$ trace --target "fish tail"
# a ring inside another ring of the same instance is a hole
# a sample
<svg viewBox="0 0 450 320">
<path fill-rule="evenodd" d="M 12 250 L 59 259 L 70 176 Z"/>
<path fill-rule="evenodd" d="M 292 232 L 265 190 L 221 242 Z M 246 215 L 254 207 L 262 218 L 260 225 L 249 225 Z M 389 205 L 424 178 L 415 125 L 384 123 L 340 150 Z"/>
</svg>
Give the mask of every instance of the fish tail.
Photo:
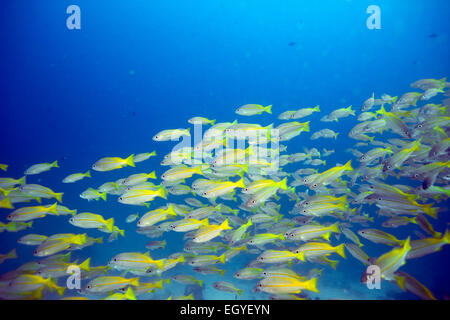
<svg viewBox="0 0 450 320">
<path fill-rule="evenodd" d="M 219 256 L 218 260 L 224 264 L 225 264 L 225 260 L 226 258 L 225 254 L 221 254 L 223 255 Z"/>
<path fill-rule="evenodd" d="M 335 270 L 336 270 L 337 265 L 339 261 L 335 260 L 331 260 L 327 261 L 329 262 L 331 267 Z"/>
<path fill-rule="evenodd" d="M 320 112 L 320 105 L 318 105 L 314 107 L 313 110 L 313 111 Z"/>
<path fill-rule="evenodd" d="M 267 113 L 272 114 L 271 107 L 272 109 L 272 105 L 269 105 L 264 108 Z"/>
<path fill-rule="evenodd" d="M 310 131 L 310 127 L 309 125 L 310 121 L 309 121 L 302 123 L 303 127 L 303 129 L 305 132 L 309 132 Z"/>
<path fill-rule="evenodd" d="M 336 253 L 343 257 L 344 258 L 346 258 L 345 253 L 345 248 L 344 244 L 342 244 L 336 247 Z"/>
<path fill-rule="evenodd" d="M 17 180 L 17 183 L 21 185 L 26 184 L 26 176 L 23 176 L 23 177 Z"/>
<path fill-rule="evenodd" d="M 134 160 L 134 154 L 132 154 L 127 158 L 125 160 L 125 164 L 131 166 L 131 167 L 135 167 Z"/>
<path fill-rule="evenodd" d="M 178 258 L 178 262 L 181 263 L 185 262 L 185 257 L 182 255 Z"/>
<path fill-rule="evenodd" d="M 14 208 L 12 204 L 11 203 L 10 198 L 4 198 L 4 199 L 0 201 L 0 208 L 14 209 L 12 208 Z"/>
<path fill-rule="evenodd" d="M 405 279 L 406 281 L 405 277 L 399 276 L 397 276 L 395 277 L 396 283 L 403 291 L 406 291 L 405 284 Z"/>
<path fill-rule="evenodd" d="M 205 281 L 201 280 L 197 280 L 198 285 L 201 287 L 203 287 L 203 282 Z"/>
<path fill-rule="evenodd" d="M 334 223 L 334 224 L 330 226 L 330 231 L 332 232 L 339 233 L 341 232 L 338 225 L 338 222 Z"/>
<path fill-rule="evenodd" d="M 221 231 L 222 230 L 225 230 L 232 229 L 229 225 L 228 220 L 227 218 L 220 226 Z"/>
<path fill-rule="evenodd" d="M 54 196 L 56 198 L 58 202 L 62 203 L 62 197 L 64 193 L 55 193 Z"/>
<path fill-rule="evenodd" d="M 56 210 L 57 204 L 56 202 L 48 208 L 48 212 L 50 212 L 56 215 L 58 215 L 57 208 Z"/>
<path fill-rule="evenodd" d="M 208 217 L 203 220 L 201 222 L 203 226 L 209 226 L 209 221 Z"/>
<path fill-rule="evenodd" d="M 423 209 L 424 213 L 430 216 L 435 219 L 437 219 L 437 214 L 438 208 L 434 208 L 432 207 L 433 203 L 431 203 L 422 206 L 422 211 Z"/>
<path fill-rule="evenodd" d="M 87 235 L 85 232 L 84 234 L 76 235 L 73 240 L 72 242 L 75 244 L 80 245 L 82 245 L 86 243 L 87 239 Z"/>
<path fill-rule="evenodd" d="M 130 285 L 135 286 L 137 286 L 135 287 L 139 286 L 139 278 L 138 277 L 130 279 Z"/>
<path fill-rule="evenodd" d="M 243 188 L 245 188 L 246 187 L 244 182 L 244 178 L 241 178 L 240 180 L 236 182 L 236 187 Z"/>
<path fill-rule="evenodd" d="M 55 288 L 58 294 L 61 296 L 64 294 L 66 288 L 64 287 L 57 286 L 55 283 Z"/>
<path fill-rule="evenodd" d="M 225 270 L 220 270 L 219 273 L 221 276 L 224 276 L 225 272 Z"/>
<path fill-rule="evenodd" d="M 58 161 L 54 161 L 51 165 L 53 167 L 59 168 L 59 166 L 57 162 Z"/>
<path fill-rule="evenodd" d="M 106 219 L 105 224 L 106 228 L 111 232 L 113 231 L 114 219 L 115 218 L 111 218 L 107 220 Z"/>
<path fill-rule="evenodd" d="M 395 103 L 397 101 L 398 97 L 399 96 L 394 96 L 396 97 L 392 97 L 391 102 L 391 103 Z"/>
<path fill-rule="evenodd" d="M 306 288 L 311 291 L 318 293 L 319 293 L 318 289 L 317 288 L 317 278 L 313 278 L 303 283 L 305 287 Z"/>
<path fill-rule="evenodd" d="M 286 190 L 288 189 L 287 184 L 287 177 L 286 177 L 281 181 L 280 182 L 280 187 L 282 190 Z"/>
<path fill-rule="evenodd" d="M 91 178 L 90 170 L 88 170 L 85 174 L 84 172 L 84 176 L 90 178 Z"/>
<path fill-rule="evenodd" d="M 216 119 L 212 119 L 214 120 L 210 120 L 209 122 L 211 125 L 212 126 L 216 123 Z"/>
<path fill-rule="evenodd" d="M 107 197 L 106 191 L 102 193 L 101 192 L 100 196 L 105 202 Z"/>
<path fill-rule="evenodd" d="M 384 108 L 384 104 L 382 104 L 379 110 L 375 112 L 376 115 L 380 114 L 382 115 L 386 114 L 386 110 Z"/>
<path fill-rule="evenodd" d="M 147 177 L 152 179 L 156 179 L 156 176 L 155 171 L 151 171 L 153 172 L 149 173 Z"/>
<path fill-rule="evenodd" d="M 351 160 L 350 160 L 344 165 L 344 169 L 349 171 L 353 171 L 353 169 L 351 165 Z"/>
<path fill-rule="evenodd" d="M 254 153 L 253 145 L 251 145 L 244 151 L 249 155 L 253 155 Z"/>
<path fill-rule="evenodd" d="M 151 152 L 150 155 L 151 156 L 156 156 L 157 154 L 155 150 Z"/>
<path fill-rule="evenodd" d="M 82 262 L 79 266 L 80 269 L 83 270 L 88 271 L 89 273 L 90 269 L 90 265 L 89 267 L 90 262 L 90 258 L 86 259 L 83 263 Z"/>
<path fill-rule="evenodd" d="M 11 259 L 16 259 L 18 257 L 17 254 L 16 249 L 14 249 L 10 251 L 7 255 L 8 258 Z"/>
<path fill-rule="evenodd" d="M 132 289 L 131 285 L 127 290 L 124 295 L 126 299 L 131 300 L 136 300 L 136 297 L 133 290 Z"/>
<path fill-rule="evenodd" d="M 167 199 L 167 193 L 164 188 L 165 187 L 161 187 L 158 191 L 158 195 L 164 199 Z"/>
<path fill-rule="evenodd" d="M 187 128 L 185 133 L 186 133 L 187 136 L 190 136 L 190 132 L 191 128 L 189 128 L 191 127 Z"/>
<path fill-rule="evenodd" d="M 450 243 L 450 233 L 449 229 L 447 229 L 443 237 L 443 239 L 447 244 Z"/>
<path fill-rule="evenodd" d="M 237 293 L 240 297 L 243 291 L 242 289 L 237 289 Z"/>
<path fill-rule="evenodd" d="M 177 214 L 174 209 L 173 207 L 173 203 L 172 206 L 171 204 L 167 210 L 168 215 L 177 216 Z"/>
<path fill-rule="evenodd" d="M 297 255 L 296 253 L 296 258 L 301 261 L 304 262 L 305 260 L 305 253 L 303 251 L 299 252 Z"/>
</svg>

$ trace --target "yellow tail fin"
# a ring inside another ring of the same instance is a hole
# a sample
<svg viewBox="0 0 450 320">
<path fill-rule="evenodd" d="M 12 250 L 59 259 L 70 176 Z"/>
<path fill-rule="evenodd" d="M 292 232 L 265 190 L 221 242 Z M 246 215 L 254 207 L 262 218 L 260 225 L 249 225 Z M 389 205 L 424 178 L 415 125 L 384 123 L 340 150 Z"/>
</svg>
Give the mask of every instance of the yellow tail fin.
<svg viewBox="0 0 450 320">
<path fill-rule="evenodd" d="M 221 254 L 223 255 L 219 256 L 218 260 L 222 263 L 225 264 L 225 260 L 226 258 L 225 254 Z"/>
<path fill-rule="evenodd" d="M 269 105 L 264 108 L 267 113 L 272 114 L 271 107 L 272 109 L 272 105 Z"/>
<path fill-rule="evenodd" d="M 130 166 L 133 167 L 135 167 L 134 160 L 134 154 L 131 155 L 127 158 L 125 159 L 125 163 Z"/>
<path fill-rule="evenodd" d="M 106 228 L 111 232 L 113 232 L 114 218 L 111 218 L 107 220 L 106 219 L 105 224 Z"/>
<path fill-rule="evenodd" d="M 126 299 L 131 300 L 136 300 L 136 297 L 133 290 L 132 289 L 131 285 L 127 290 L 124 295 Z"/>
<path fill-rule="evenodd" d="M 82 262 L 79 266 L 80 269 L 83 270 L 88 271 L 89 273 L 90 269 L 90 265 L 89 267 L 90 262 L 90 258 L 86 259 L 83 263 Z"/>
<path fill-rule="evenodd" d="M 228 223 L 228 219 L 226 219 L 219 227 L 221 230 L 225 230 L 232 229 L 229 225 Z"/>
<path fill-rule="evenodd" d="M 317 290 L 317 278 L 313 278 L 309 280 L 304 282 L 304 285 L 308 290 L 318 293 L 320 292 Z"/>
<path fill-rule="evenodd" d="M 137 286 L 135 287 L 139 286 L 139 278 L 138 277 L 130 279 L 130 285 L 135 286 Z"/>
<path fill-rule="evenodd" d="M 64 193 L 54 193 L 54 197 L 56 198 L 58 202 L 62 203 L 62 197 Z"/>
<path fill-rule="evenodd" d="M 345 253 L 345 251 L 344 244 L 342 244 L 336 247 L 336 253 L 337 253 L 344 258 L 346 258 Z"/>
<path fill-rule="evenodd" d="M 56 210 L 57 204 L 58 203 L 54 203 L 54 204 L 49 207 L 48 207 L 47 211 L 52 213 L 56 215 L 58 215 L 57 208 Z"/>
</svg>

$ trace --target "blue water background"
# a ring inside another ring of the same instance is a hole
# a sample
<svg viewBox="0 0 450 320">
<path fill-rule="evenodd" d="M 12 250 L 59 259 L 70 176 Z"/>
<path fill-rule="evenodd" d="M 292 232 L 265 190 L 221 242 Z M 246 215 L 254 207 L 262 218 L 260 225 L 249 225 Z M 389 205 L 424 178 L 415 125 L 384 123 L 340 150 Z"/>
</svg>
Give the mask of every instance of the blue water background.
<svg viewBox="0 0 450 320">
<path fill-rule="evenodd" d="M 327 167 L 355 158 L 344 150 L 357 142 L 346 137 L 349 129 L 357 123 L 355 116 L 333 123 L 320 122 L 319 118 L 337 108 L 353 105 L 356 110 L 372 93 L 398 95 L 413 90 L 408 84 L 423 78 L 441 78 L 450 75 L 448 0 L 420 1 L 289 1 L 172 1 L 86 1 L 71 1 L 5 1 L 0 5 L 1 83 L 0 134 L 1 162 L 11 165 L 2 176 L 21 177 L 25 169 L 34 163 L 59 161 L 61 168 L 28 178 L 28 182 L 42 184 L 64 194 L 63 204 L 80 212 L 87 211 L 115 218 L 118 226 L 125 229 L 126 237 L 114 242 L 91 246 L 72 254 L 81 260 L 91 256 L 93 265 L 105 265 L 114 254 L 126 251 L 146 251 L 145 244 L 152 240 L 136 233 L 135 224 L 125 224 L 126 215 L 138 212 L 142 215 L 146 209 L 119 204 L 112 195 L 107 202 L 82 200 L 78 195 L 84 190 L 134 173 L 155 171 L 159 177 L 167 168 L 159 166 L 162 156 L 170 151 L 175 143 L 151 141 L 152 135 L 163 129 L 189 127 L 187 120 L 193 116 L 204 116 L 218 121 L 258 122 L 265 125 L 282 123 L 275 118 L 281 112 L 320 104 L 322 113 L 309 116 L 312 132 L 328 127 L 340 133 L 338 140 L 309 140 L 309 134 L 303 134 L 287 143 L 289 153 L 301 152 L 303 147 L 334 148 L 337 152 L 327 159 Z M 319 283 L 323 298 L 358 298 L 417 299 L 386 281 L 381 291 L 370 291 L 358 282 L 365 268 L 347 253 L 347 260 L 341 259 L 336 272 L 327 266 Z M 81 233 L 86 231 L 68 224 L 67 217 L 50 216 L 35 221 L 32 230 L 0 234 L 0 254 L 17 247 L 19 258 L 0 265 L 0 274 L 9 271 L 32 259 L 32 248 L 17 244 L 17 239 L 30 231 L 49 235 L 61 232 Z M 439 299 L 449 294 L 450 280 L 448 269 L 450 253 L 445 246 L 442 251 L 407 263 L 402 269 L 426 284 Z M 133 153 L 149 152 L 157 150 L 158 156 L 129 168 L 104 173 L 94 172 L 93 177 L 71 185 L 60 183 L 67 174 L 87 171 L 97 159 L 106 156 L 125 157 Z M 268 294 L 255 294 L 250 291 L 256 281 L 238 281 L 230 276 L 256 256 L 244 255 L 221 267 L 227 270 L 227 280 L 245 289 L 243 299 L 267 298 Z M 237 107 L 247 103 L 272 104 L 274 114 L 245 118 L 233 113 Z M 168 247 L 153 254 L 157 259 L 182 250 L 181 234 L 165 233 Z M 66 8 L 73 3 L 81 7 L 81 30 L 67 30 L 66 25 Z M 368 30 L 366 8 L 372 3 L 381 7 L 382 30 Z M 217 277 L 199 275 L 206 280 L 205 298 L 234 299 L 234 295 L 212 290 L 211 284 Z M 390 248 L 365 241 L 365 248 L 370 256 L 378 256 Z M 416 226 L 387 229 L 401 239 L 420 229 Z M 182 285 L 170 285 L 155 297 L 166 298 L 171 294 L 184 294 Z M 431 221 L 437 230 L 444 232 L 448 218 Z M 194 274 L 188 266 L 167 271 L 164 277 L 183 272 Z M 294 203 L 283 200 L 281 213 L 287 215 Z M 98 237 L 106 234 L 87 229 L 88 236 Z M 374 206 L 369 211 L 379 224 L 384 220 L 375 216 Z M 285 167 L 292 171 L 302 166 L 298 164 Z M 7 210 L 2 209 L 0 220 L 4 221 Z M 156 199 L 151 208 L 165 203 Z M 170 201 L 182 201 L 171 195 Z"/>
</svg>

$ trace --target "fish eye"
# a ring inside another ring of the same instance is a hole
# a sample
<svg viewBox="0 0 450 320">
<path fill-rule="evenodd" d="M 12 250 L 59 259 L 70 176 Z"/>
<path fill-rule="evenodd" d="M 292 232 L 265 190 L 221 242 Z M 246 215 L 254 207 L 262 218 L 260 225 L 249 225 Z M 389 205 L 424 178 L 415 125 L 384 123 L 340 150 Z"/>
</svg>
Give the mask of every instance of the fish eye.
<svg viewBox="0 0 450 320">
<path fill-rule="evenodd" d="M 119 200 L 123 200 L 123 198 L 121 197 L 119 197 Z"/>
<path fill-rule="evenodd" d="M 92 287 L 89 285 L 88 284 L 87 289 L 90 289 Z"/>
<path fill-rule="evenodd" d="M 313 188 L 316 188 L 317 186 L 316 182 L 314 185 L 313 183 Z"/>
<path fill-rule="evenodd" d="M 205 196 L 208 194 L 205 192 L 203 192 L 202 195 Z"/>
</svg>

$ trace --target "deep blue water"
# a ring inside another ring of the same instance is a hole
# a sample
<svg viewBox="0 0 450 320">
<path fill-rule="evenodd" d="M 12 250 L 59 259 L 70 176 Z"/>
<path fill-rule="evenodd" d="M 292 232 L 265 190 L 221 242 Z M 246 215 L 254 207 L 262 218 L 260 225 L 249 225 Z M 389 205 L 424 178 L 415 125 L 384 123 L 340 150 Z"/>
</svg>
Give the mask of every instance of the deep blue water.
<svg viewBox="0 0 450 320">
<path fill-rule="evenodd" d="M 27 178 L 28 182 L 42 184 L 64 194 L 63 204 L 72 209 L 100 213 L 106 217 L 115 217 L 117 226 L 125 230 L 126 237 L 114 242 L 95 245 L 72 253 L 78 259 L 92 258 L 92 265 L 105 265 L 114 254 L 126 251 L 146 251 L 145 244 L 152 240 L 136 233 L 135 224 L 125 224 L 125 218 L 132 213 L 146 213 L 145 208 L 119 204 L 113 195 L 106 201 L 85 201 L 78 196 L 83 190 L 139 172 L 155 171 L 159 177 L 167 168 L 158 164 L 171 149 L 174 143 L 152 141 L 152 136 L 163 129 L 189 127 L 187 120 L 195 115 L 223 121 L 255 122 L 265 125 L 282 123 L 275 117 L 283 111 L 321 105 L 321 112 L 308 117 L 313 132 L 328 127 L 340 133 L 337 143 L 331 140 L 311 140 L 303 134 L 287 143 L 289 152 L 301 152 L 303 147 L 334 148 L 337 152 L 327 159 L 327 168 L 347 161 L 354 156 L 344 151 L 357 141 L 347 138 L 348 130 L 357 123 L 355 116 L 331 124 L 318 121 L 322 116 L 340 107 L 351 105 L 357 110 L 372 93 L 398 95 L 414 90 L 408 84 L 423 78 L 442 78 L 450 75 L 449 2 L 445 0 L 345 1 L 270 1 L 264 0 L 242 1 L 172 1 L 77 1 L 5 1 L 0 5 L 1 83 L 0 133 L 1 163 L 10 164 L 5 176 L 19 178 L 31 164 L 58 160 L 61 168 Z M 359 283 L 364 268 L 347 253 L 347 259 L 341 259 L 336 272 L 327 266 L 319 283 L 326 298 L 357 298 L 418 299 L 386 281 L 382 292 L 371 292 Z M 449 294 L 450 282 L 448 271 L 450 252 L 447 246 L 442 251 L 407 263 L 402 269 L 419 279 L 440 299 Z M 154 151 L 159 155 L 132 167 L 109 172 L 93 172 L 93 177 L 70 185 L 60 183 L 67 174 L 87 171 L 97 159 L 107 156 L 125 157 L 133 153 Z M 16 248 L 20 259 L 6 261 L 0 267 L 0 274 L 9 271 L 32 259 L 33 248 L 17 244 L 17 239 L 28 231 L 0 234 L 0 254 Z M 32 233 L 51 234 L 61 232 L 81 233 L 86 231 L 68 224 L 67 217 L 48 216 L 34 222 Z M 251 256 L 237 256 L 235 262 L 219 267 L 227 269 L 228 280 L 246 289 L 243 298 L 254 299 L 269 296 L 250 292 L 256 282 L 239 281 L 230 276 L 251 260 Z M 237 107 L 247 103 L 273 104 L 273 114 L 246 118 L 233 113 Z M 182 250 L 182 234 L 164 233 L 169 246 L 152 254 L 158 259 Z M 71 3 L 81 7 L 81 30 L 67 30 L 66 25 L 66 9 Z M 381 8 L 381 30 L 368 30 L 366 8 L 373 3 Z M 233 294 L 214 292 L 211 286 L 217 277 L 198 275 L 207 282 L 204 296 L 208 298 L 234 298 Z M 386 246 L 366 242 L 364 247 L 371 257 L 387 252 Z M 386 230 L 401 239 L 419 228 L 409 226 Z M 171 294 L 184 294 L 179 285 L 170 285 L 154 297 L 166 298 Z M 432 224 L 440 233 L 445 231 L 448 216 L 442 215 Z M 189 267 L 180 266 L 167 272 L 164 277 L 183 272 L 195 275 Z M 284 200 L 281 214 L 287 215 L 293 204 Z M 105 234 L 95 230 L 87 230 L 88 235 L 98 237 Z M 159 199 L 152 202 L 152 208 L 165 203 Z M 298 164 L 285 167 L 287 171 L 298 169 Z M 7 211 L 1 208 L 3 221 Z M 384 220 L 375 216 L 378 225 Z"/>
</svg>

